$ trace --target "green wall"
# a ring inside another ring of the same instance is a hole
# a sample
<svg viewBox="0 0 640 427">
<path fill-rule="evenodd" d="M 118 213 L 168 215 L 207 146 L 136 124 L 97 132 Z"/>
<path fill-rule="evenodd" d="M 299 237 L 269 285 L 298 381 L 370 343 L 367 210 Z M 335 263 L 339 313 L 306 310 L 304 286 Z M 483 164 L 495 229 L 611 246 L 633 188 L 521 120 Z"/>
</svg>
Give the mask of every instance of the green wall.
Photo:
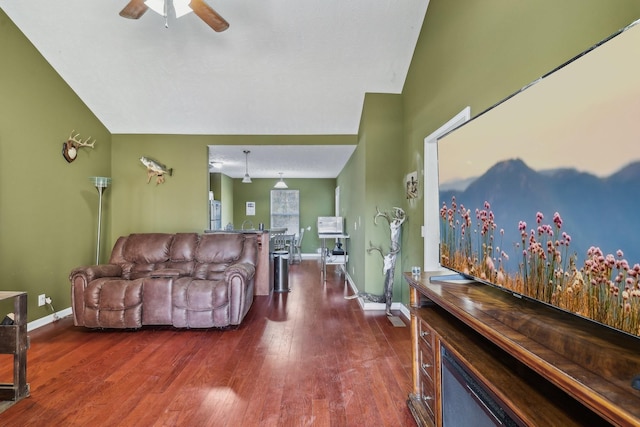
<svg viewBox="0 0 640 427">
<path fill-rule="evenodd" d="M 366 252 L 370 245 L 381 247 L 386 255 L 390 248 L 390 232 L 388 222 L 383 218 L 379 218 L 374 225 L 374 220 L 377 210 L 392 212 L 393 207 L 403 207 L 405 195 L 404 188 L 404 174 L 409 173 L 401 168 L 404 150 L 403 143 L 403 130 L 402 99 L 401 95 L 379 94 L 366 94 L 361 120 L 357 149 L 337 181 L 341 190 L 341 213 L 346 219 L 346 230 L 350 234 L 349 251 L 349 274 L 360 291 L 382 295 L 384 287 L 383 261 L 379 252 Z M 397 259 L 396 279 L 394 286 L 394 293 L 401 290 L 401 253 Z"/>
<path fill-rule="evenodd" d="M 348 271 L 351 277 L 358 285 L 361 291 L 365 291 L 365 286 L 360 283 L 364 279 L 366 265 L 365 258 L 366 236 L 363 226 L 364 217 L 370 213 L 366 211 L 366 155 L 367 147 L 359 142 L 358 146 L 339 175 L 337 181 L 340 193 L 340 201 L 339 214 L 345 218 L 345 231 L 351 236 L 348 245 Z"/>
<path fill-rule="evenodd" d="M 223 228 L 229 223 L 234 223 L 233 206 L 234 197 L 233 190 L 233 179 L 222 173 L 217 172 L 215 173 L 210 173 L 210 190 L 214 191 L 215 200 L 226 202 L 222 204 L 221 213 L 221 225 Z"/>
<path fill-rule="evenodd" d="M 334 195 L 336 183 L 336 179 L 295 179 L 285 178 L 289 190 L 299 190 L 300 204 L 300 227 L 305 229 L 305 234 L 303 238 L 302 253 L 316 253 L 321 245 L 317 235 L 317 216 L 334 216 Z M 263 223 L 266 229 L 270 227 L 270 193 L 278 179 L 259 179 L 253 178 L 251 184 L 243 184 L 241 179 L 234 179 L 234 197 L 233 201 L 234 219 L 233 223 L 235 228 L 240 228 L 243 221 L 248 220 L 252 222 L 254 227 L 258 228 L 258 223 Z M 256 216 L 246 216 L 246 203 L 249 201 L 255 202 L 256 210 Z M 311 226 L 311 230 L 306 229 Z"/>
<path fill-rule="evenodd" d="M 209 181 L 207 147 L 208 137 L 202 136 L 168 135 L 127 135 L 117 134 L 113 136 L 112 157 L 112 171 L 113 183 L 108 198 L 111 204 L 111 231 L 110 248 L 119 236 L 131 233 L 156 232 L 201 232 L 209 226 L 208 195 Z M 146 169 L 139 160 L 141 156 L 150 157 L 173 169 L 173 175 L 166 178 L 164 184 L 157 184 L 154 177 L 148 184 Z"/>
<path fill-rule="evenodd" d="M 187 231 L 202 232 L 209 227 L 208 198 L 210 179 L 208 168 L 208 145 L 272 145 L 278 142 L 285 144 L 354 144 L 355 136 L 214 136 L 192 135 L 136 135 L 114 134 L 112 138 L 112 169 L 113 185 L 107 198 L 112 206 L 110 220 L 111 226 L 108 245 L 112 246 L 119 236 L 135 232 L 170 232 Z M 156 186 L 154 179 L 148 184 L 146 170 L 139 160 L 141 156 L 151 157 L 173 169 L 173 176 L 167 177 L 165 183 Z M 236 194 L 238 186 L 227 177 L 221 180 L 221 200 L 226 201 L 228 189 L 233 186 L 233 213 L 225 211 L 228 201 L 223 204 L 223 226 L 230 222 L 234 222 L 238 213 L 235 208 L 239 203 L 245 204 Z M 234 219 L 227 219 L 231 213 Z"/>
<path fill-rule="evenodd" d="M 222 175 L 221 180 L 221 196 L 220 200 L 224 200 L 225 202 L 222 206 L 222 213 L 221 217 L 222 219 L 221 223 L 223 227 L 230 222 L 233 222 L 234 212 L 233 208 L 234 204 L 234 188 L 233 179 L 225 175 Z"/>
<path fill-rule="evenodd" d="M 222 175 L 221 173 L 210 173 L 209 176 L 210 180 L 209 181 L 209 190 L 214 193 L 214 200 L 220 200 L 221 195 Z"/>
<path fill-rule="evenodd" d="M 111 136 L 106 129 L 9 19 L 0 9 L 0 53 L 2 57 L 0 69 L 0 223 L 2 227 L 0 243 L 0 269 L 2 273 L 1 290 L 27 291 L 28 295 L 28 317 L 30 321 L 52 313 L 45 306 L 37 308 L 37 296 L 43 293 L 51 297 L 54 308 L 59 311 L 70 306 L 70 289 L 68 277 L 72 268 L 95 262 L 98 193 L 89 181 L 88 176 L 110 176 Z M 81 148 L 75 162 L 67 163 L 61 155 L 62 144 L 73 130 L 77 130 L 82 138 L 96 138 L 95 149 Z M 13 309 L 0 306 L 0 318 Z"/>
</svg>

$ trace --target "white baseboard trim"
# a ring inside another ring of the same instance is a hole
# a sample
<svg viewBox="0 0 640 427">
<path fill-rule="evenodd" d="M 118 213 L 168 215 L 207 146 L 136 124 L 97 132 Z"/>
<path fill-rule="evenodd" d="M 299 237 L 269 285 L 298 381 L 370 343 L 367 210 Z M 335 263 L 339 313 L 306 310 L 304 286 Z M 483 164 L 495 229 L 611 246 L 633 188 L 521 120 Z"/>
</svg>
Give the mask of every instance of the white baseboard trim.
<svg viewBox="0 0 640 427">
<path fill-rule="evenodd" d="M 62 318 L 67 316 L 72 315 L 72 311 L 71 306 L 67 308 L 62 310 L 41 318 L 35 320 L 27 323 L 27 329 L 28 332 L 38 328 L 52 323 Z"/>
<path fill-rule="evenodd" d="M 406 319 L 410 321 L 411 318 L 409 309 L 405 304 L 401 304 L 401 306 L 399 309 L 401 313 Z"/>
<path fill-rule="evenodd" d="M 363 311 L 386 311 L 386 304 L 382 303 L 377 303 L 368 301 L 364 301 L 360 296 L 357 300 L 360 306 Z M 410 320 L 410 314 L 409 310 L 406 305 L 400 302 L 392 302 L 390 309 L 400 311 L 403 316 L 408 320 Z M 347 274 L 347 281 L 353 293 L 357 294 L 359 291 L 349 274 Z"/>
</svg>

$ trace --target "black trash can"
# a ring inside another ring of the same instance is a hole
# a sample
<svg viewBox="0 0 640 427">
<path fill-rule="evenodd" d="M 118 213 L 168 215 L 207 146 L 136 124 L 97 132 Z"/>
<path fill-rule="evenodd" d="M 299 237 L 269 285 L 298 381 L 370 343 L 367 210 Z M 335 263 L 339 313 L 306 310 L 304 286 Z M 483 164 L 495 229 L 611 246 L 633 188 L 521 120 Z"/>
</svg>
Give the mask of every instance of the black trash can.
<svg viewBox="0 0 640 427">
<path fill-rule="evenodd" d="M 274 251 L 274 292 L 289 292 L 288 277 L 288 269 L 289 253 L 286 251 Z"/>
</svg>

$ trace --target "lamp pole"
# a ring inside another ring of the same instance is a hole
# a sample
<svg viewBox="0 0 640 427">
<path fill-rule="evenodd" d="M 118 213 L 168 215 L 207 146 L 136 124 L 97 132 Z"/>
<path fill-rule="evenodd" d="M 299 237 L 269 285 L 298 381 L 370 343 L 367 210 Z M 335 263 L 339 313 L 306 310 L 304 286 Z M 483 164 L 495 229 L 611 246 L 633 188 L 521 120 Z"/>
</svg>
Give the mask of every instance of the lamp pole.
<svg viewBox="0 0 640 427">
<path fill-rule="evenodd" d="M 100 249 L 101 227 L 102 205 L 102 199 L 104 191 L 108 187 L 111 182 L 111 178 L 105 177 L 89 177 L 90 180 L 98 191 L 99 195 L 98 219 L 97 226 L 97 236 L 96 259 L 96 265 L 100 264 L 99 263 Z"/>
</svg>

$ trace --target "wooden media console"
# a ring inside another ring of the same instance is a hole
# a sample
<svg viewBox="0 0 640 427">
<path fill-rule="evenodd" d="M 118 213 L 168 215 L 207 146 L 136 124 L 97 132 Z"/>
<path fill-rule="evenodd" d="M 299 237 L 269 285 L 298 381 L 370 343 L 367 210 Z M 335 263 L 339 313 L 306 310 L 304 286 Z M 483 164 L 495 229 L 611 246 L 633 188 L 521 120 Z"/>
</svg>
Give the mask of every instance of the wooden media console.
<svg viewBox="0 0 640 427">
<path fill-rule="evenodd" d="M 640 339 L 538 302 L 516 296 L 495 287 L 475 282 L 429 281 L 433 274 L 425 273 L 417 277 L 405 272 L 405 280 L 410 284 L 413 366 L 413 389 L 409 396 L 408 404 L 419 426 L 448 426 L 442 416 L 456 402 L 448 402 L 443 395 L 443 352 L 451 355 L 497 404 L 513 425 L 542 426 L 559 426 L 640 425 L 640 391 L 632 387 L 632 382 L 640 373 Z M 454 410 L 465 411 L 463 406 Z"/>
</svg>

